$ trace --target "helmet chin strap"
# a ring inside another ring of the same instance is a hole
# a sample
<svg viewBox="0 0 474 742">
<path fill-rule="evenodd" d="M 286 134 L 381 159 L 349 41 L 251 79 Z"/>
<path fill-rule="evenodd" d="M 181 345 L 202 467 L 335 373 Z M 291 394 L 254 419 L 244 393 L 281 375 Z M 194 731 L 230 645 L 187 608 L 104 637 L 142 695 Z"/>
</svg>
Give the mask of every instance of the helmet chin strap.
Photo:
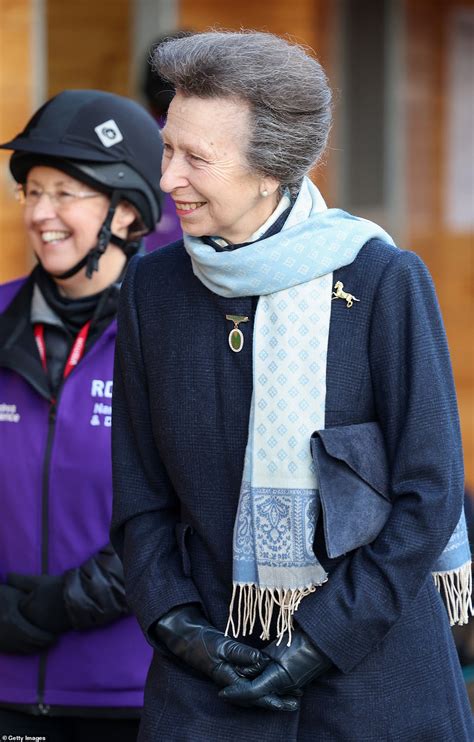
<svg viewBox="0 0 474 742">
<path fill-rule="evenodd" d="M 112 194 L 108 211 L 105 219 L 99 231 L 96 245 L 77 263 L 71 268 L 60 275 L 54 274 L 49 274 L 56 279 L 67 279 L 75 275 L 86 265 L 86 278 L 91 279 L 94 272 L 99 270 L 99 260 L 105 251 L 110 242 L 111 243 L 121 248 L 128 258 L 137 252 L 140 246 L 140 242 L 132 241 L 127 241 L 111 233 L 111 225 L 118 204 L 121 198 L 121 194 L 119 190 L 114 190 Z"/>
</svg>

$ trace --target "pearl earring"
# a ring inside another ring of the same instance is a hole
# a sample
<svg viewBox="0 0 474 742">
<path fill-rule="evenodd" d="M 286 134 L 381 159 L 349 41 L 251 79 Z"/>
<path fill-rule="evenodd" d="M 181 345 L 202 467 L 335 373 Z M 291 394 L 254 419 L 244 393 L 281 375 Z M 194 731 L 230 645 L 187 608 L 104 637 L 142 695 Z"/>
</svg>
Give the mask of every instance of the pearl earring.
<svg viewBox="0 0 474 742">
<path fill-rule="evenodd" d="M 261 191 L 261 196 L 265 198 L 268 197 L 269 193 L 268 195 L 268 190 L 265 189 Z"/>
</svg>

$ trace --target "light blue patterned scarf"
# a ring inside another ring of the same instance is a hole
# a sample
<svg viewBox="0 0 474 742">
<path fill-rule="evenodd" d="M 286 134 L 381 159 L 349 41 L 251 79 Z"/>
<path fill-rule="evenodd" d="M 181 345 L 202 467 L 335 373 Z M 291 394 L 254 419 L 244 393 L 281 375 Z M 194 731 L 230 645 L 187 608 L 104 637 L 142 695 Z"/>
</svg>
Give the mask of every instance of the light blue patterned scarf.
<svg viewBox="0 0 474 742">
<path fill-rule="evenodd" d="M 277 633 L 280 640 L 287 631 L 291 640 L 292 617 L 302 599 L 328 578 L 312 549 L 317 515 L 317 484 L 309 443 L 312 433 L 325 427 L 326 363 L 334 270 L 353 262 L 362 246 L 370 239 L 377 238 L 393 244 L 389 235 L 375 224 L 335 209 L 327 209 L 319 192 L 309 179 L 305 179 L 297 199 L 280 233 L 234 251 L 219 252 L 199 239 L 185 235 L 185 247 L 191 258 L 195 275 L 213 292 L 224 297 L 259 296 L 254 326 L 253 369 L 253 389 L 248 438 L 239 504 L 234 529 L 233 593 L 228 626 L 235 636 L 251 633 L 258 618 L 262 629 L 261 637 L 268 641 L 273 612 L 277 609 Z M 446 549 L 451 560 L 445 570 L 458 569 L 460 553 L 465 557 L 466 545 L 465 525 L 463 520 Z"/>
</svg>

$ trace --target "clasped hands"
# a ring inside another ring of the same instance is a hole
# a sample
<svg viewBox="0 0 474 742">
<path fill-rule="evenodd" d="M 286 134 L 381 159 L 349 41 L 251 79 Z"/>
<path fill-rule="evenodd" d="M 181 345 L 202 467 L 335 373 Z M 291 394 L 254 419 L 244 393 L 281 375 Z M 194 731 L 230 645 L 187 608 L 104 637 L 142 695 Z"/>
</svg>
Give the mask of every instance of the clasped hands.
<svg viewBox="0 0 474 742">
<path fill-rule="evenodd" d="M 291 644 L 272 642 L 262 651 L 231 639 L 213 627 L 205 618 L 197 605 L 184 605 L 173 609 L 159 620 L 154 627 L 154 634 L 171 652 L 191 667 L 209 677 L 222 689 L 218 695 L 234 704 L 245 707 L 257 706 L 265 709 L 283 711 L 296 711 L 299 707 L 299 699 L 302 694 L 302 688 L 331 666 L 331 662 L 318 651 L 300 629 L 293 631 Z"/>
<path fill-rule="evenodd" d="M 0 652 L 15 654 L 34 654 L 48 648 L 55 643 L 59 634 L 71 627 L 66 611 L 62 594 L 63 586 L 62 577 L 46 575 L 35 576 L 10 573 L 7 578 L 7 584 L 0 584 Z"/>
</svg>

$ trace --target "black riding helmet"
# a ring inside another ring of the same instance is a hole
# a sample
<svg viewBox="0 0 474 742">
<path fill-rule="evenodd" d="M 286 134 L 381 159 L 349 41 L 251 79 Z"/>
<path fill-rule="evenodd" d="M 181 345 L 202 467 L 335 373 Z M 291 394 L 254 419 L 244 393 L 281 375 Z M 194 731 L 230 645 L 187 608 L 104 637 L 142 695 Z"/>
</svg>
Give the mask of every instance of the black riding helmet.
<svg viewBox="0 0 474 742">
<path fill-rule="evenodd" d="M 57 278 L 69 278 L 87 265 L 86 275 L 90 278 L 109 242 L 116 244 L 128 255 L 137 251 L 140 243 L 123 240 L 111 233 L 111 224 L 118 202 L 124 198 L 137 209 L 147 230 L 152 232 L 161 215 L 161 193 L 159 185 L 162 151 L 161 137 L 157 124 L 142 106 L 127 98 L 99 90 L 66 90 L 49 100 L 35 113 L 22 132 L 10 141 L 0 145 L 0 148 L 14 150 L 10 160 L 10 171 L 18 183 L 25 183 L 29 170 L 36 165 L 50 165 L 109 195 L 111 200 L 107 216 L 99 232 L 97 243 L 83 260 Z"/>
</svg>

